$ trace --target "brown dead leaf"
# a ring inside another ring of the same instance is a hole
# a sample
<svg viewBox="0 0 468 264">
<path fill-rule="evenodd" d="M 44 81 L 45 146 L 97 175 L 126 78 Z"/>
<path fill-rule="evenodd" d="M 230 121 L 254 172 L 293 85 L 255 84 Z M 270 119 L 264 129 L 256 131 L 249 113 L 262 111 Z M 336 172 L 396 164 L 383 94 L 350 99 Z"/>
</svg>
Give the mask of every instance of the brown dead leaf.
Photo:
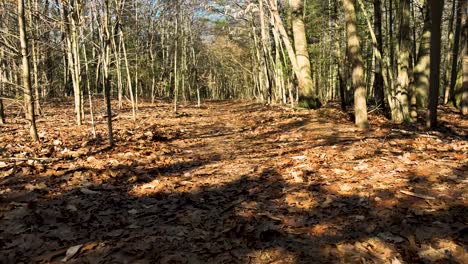
<svg viewBox="0 0 468 264">
<path fill-rule="evenodd" d="M 80 245 L 73 246 L 67 249 L 65 256 L 62 260 L 62 262 L 66 262 L 71 259 L 79 252 L 83 245 L 80 244 Z"/>
</svg>

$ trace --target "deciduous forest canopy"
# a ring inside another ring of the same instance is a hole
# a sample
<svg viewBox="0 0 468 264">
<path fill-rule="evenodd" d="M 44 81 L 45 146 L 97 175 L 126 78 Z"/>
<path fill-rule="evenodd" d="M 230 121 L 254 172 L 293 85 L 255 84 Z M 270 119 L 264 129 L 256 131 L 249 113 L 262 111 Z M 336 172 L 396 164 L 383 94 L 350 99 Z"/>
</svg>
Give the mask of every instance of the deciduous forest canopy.
<svg viewBox="0 0 468 264">
<path fill-rule="evenodd" d="M 465 263 L 468 258 L 467 246 L 468 76 L 468 53 L 467 0 L 459 0 L 29 0 L 0 0 L 0 263 L 69 261 L 75 263 Z"/>
</svg>

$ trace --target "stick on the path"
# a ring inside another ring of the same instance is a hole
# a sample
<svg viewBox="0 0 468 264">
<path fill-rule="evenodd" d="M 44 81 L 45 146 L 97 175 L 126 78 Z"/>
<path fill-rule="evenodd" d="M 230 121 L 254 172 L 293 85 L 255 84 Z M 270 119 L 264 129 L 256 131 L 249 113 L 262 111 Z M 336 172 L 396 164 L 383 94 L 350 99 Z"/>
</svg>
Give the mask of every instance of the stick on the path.
<svg viewBox="0 0 468 264">
<path fill-rule="evenodd" d="M 400 190 L 401 193 L 411 196 L 423 199 L 430 200 L 435 200 L 436 198 L 429 196 L 424 195 L 415 193 L 410 191 Z"/>
</svg>

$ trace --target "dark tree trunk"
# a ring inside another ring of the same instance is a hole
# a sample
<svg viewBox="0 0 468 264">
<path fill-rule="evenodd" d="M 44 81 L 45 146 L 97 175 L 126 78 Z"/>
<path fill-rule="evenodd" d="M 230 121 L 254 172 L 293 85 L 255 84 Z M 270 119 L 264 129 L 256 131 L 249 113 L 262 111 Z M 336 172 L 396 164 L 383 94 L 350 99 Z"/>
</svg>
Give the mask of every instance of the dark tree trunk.
<svg viewBox="0 0 468 264">
<path fill-rule="evenodd" d="M 374 89 L 374 95 L 377 105 L 380 105 L 381 109 L 385 107 L 384 92 L 384 83 L 382 73 L 382 65 L 376 60 L 375 70 Z M 375 32 L 377 40 L 377 47 L 383 58 L 383 46 L 382 23 L 381 0 L 374 0 L 374 24 Z"/>
<path fill-rule="evenodd" d="M 4 100 L 0 99 L 0 124 L 4 124 L 5 123 L 5 119 L 4 108 L 3 101 Z M 1 92 L 0 95 L 1 97 Z"/>
<path fill-rule="evenodd" d="M 460 46 L 461 28 L 461 18 L 464 13 L 466 16 L 466 2 L 464 6 L 463 2 L 467 0 L 460 0 L 458 4 L 457 10 L 457 14 L 455 32 L 455 36 L 453 45 L 452 56 L 451 76 L 450 79 L 449 98 L 448 102 L 452 102 L 456 106 L 455 92 L 456 82 L 457 82 L 459 55 Z"/>
<path fill-rule="evenodd" d="M 443 10 L 444 4 L 444 0 L 430 0 L 429 2 L 430 4 L 431 22 L 431 51 L 430 62 L 431 60 L 430 69 L 430 84 L 429 101 L 427 121 L 427 128 L 433 128 L 437 126 L 437 109 L 439 93 L 440 81 L 440 70 L 441 38 L 441 21 Z"/>
</svg>

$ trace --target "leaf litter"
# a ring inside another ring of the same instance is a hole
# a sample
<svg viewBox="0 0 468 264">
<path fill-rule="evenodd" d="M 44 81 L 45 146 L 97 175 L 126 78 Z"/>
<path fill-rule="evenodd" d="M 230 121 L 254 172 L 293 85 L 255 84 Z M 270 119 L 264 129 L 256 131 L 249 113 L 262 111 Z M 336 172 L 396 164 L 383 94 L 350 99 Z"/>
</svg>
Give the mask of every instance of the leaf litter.
<svg viewBox="0 0 468 264">
<path fill-rule="evenodd" d="M 468 235 L 467 199 L 468 121 L 441 108 L 441 129 L 429 133 L 416 125 L 399 126 L 389 125 L 386 119 L 373 112 L 371 131 L 360 131 L 354 128 L 348 116 L 333 106 L 313 111 L 299 110 L 241 102 L 211 102 L 200 108 L 188 106 L 183 108 L 184 114 L 174 115 L 168 103 L 158 102 L 158 106 L 142 105 L 137 123 L 118 111 L 114 125 L 118 144 L 110 150 L 105 144 L 105 125 L 98 124 L 98 138 L 92 139 L 89 126 L 72 126 L 72 108 L 57 111 L 59 105 L 49 105 L 39 122 L 42 143 L 30 143 L 20 122 L 0 127 L 0 258 L 2 263 L 46 263 L 66 261 L 72 263 L 295 263 L 331 263 L 466 263 Z"/>
</svg>

